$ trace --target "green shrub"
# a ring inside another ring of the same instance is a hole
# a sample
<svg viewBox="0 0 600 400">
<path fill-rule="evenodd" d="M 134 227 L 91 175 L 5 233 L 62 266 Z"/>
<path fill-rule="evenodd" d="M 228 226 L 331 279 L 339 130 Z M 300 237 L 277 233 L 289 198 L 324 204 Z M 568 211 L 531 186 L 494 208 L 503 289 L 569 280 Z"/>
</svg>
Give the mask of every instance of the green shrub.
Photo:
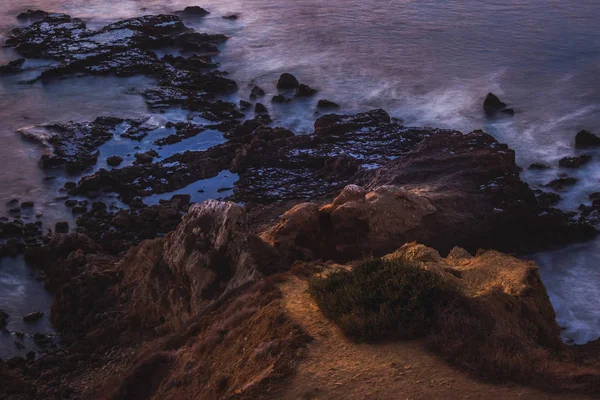
<svg viewBox="0 0 600 400">
<path fill-rule="evenodd" d="M 324 314 L 338 325 L 347 336 L 356 341 L 373 341 L 386 338 L 414 338 L 427 334 L 436 320 L 437 315 L 452 306 L 463 297 L 459 290 L 448 283 L 437 273 L 426 270 L 400 259 L 394 260 L 368 259 L 349 271 L 339 270 L 324 278 L 314 276 L 309 283 L 309 291 Z"/>
</svg>

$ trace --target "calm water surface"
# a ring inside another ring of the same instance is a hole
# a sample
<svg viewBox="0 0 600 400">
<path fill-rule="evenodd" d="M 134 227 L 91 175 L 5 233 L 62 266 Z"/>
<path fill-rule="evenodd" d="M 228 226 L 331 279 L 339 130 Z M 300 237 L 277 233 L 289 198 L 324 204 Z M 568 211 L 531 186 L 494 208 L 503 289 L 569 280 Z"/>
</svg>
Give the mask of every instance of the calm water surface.
<svg viewBox="0 0 600 400">
<path fill-rule="evenodd" d="M 240 85 L 240 98 L 248 96 L 250 81 L 260 84 L 271 97 L 278 74 L 292 71 L 301 81 L 321 90 L 318 97 L 277 106 L 268 105 L 276 123 L 303 132 L 312 131 L 316 98 L 326 98 L 340 103 L 346 113 L 381 107 L 410 124 L 470 130 L 483 129 L 516 150 L 518 163 L 525 167 L 536 161 L 555 166 L 561 157 L 577 154 L 573 147 L 574 135 L 582 128 L 600 133 L 600 32 L 596 27 L 600 16 L 600 5 L 594 0 L 518 0 L 510 2 L 486 0 L 411 1 L 223 0 L 219 1 L 97 0 L 0 0 L 0 42 L 17 23 L 15 15 L 28 8 L 67 13 L 85 19 L 90 27 L 100 27 L 117 19 L 153 13 L 171 12 L 196 3 L 212 12 L 201 21 L 186 21 L 191 26 L 204 31 L 224 33 L 231 36 L 218 60 Z M 14 197 L 33 201 L 47 224 L 67 218 L 63 203 L 55 200 L 60 186 L 72 177 L 60 176 L 53 182 L 45 182 L 37 164 L 40 148 L 21 139 L 15 130 L 40 123 L 91 120 L 100 115 L 141 116 L 150 114 L 140 96 L 129 94 L 149 84 L 146 78 L 126 79 L 91 77 L 25 85 L 18 82 L 35 74 L 42 60 L 25 64 L 30 70 L 22 75 L 0 78 L 0 215 L 4 203 Z M 567 341 L 581 343 L 600 337 L 600 240 L 534 256 L 540 267 Z M 0 263 L 0 307 L 19 315 L 47 306 L 49 300 L 16 260 Z M 581 182 L 565 196 L 560 207 L 573 210 L 581 203 L 589 203 L 588 194 L 600 190 L 600 155 L 593 151 L 594 162 L 573 173 Z M 493 91 L 518 112 L 515 117 L 491 121 L 482 116 L 481 103 L 488 91 Z M 523 177 L 536 189 L 554 178 L 561 172 L 556 168 L 543 172 L 524 172 Z M 0 338 L 0 358 L 15 353 L 14 345 Z M 207 137 L 184 144 L 197 150 L 215 138 Z M 0 52 L 0 64 L 17 57 L 9 48 Z M 118 141 L 105 145 L 106 156 L 120 152 Z M 222 15 L 235 12 L 242 16 L 236 21 L 223 20 Z M 16 282 L 26 287 L 27 295 L 4 281 Z M 218 183 L 208 182 L 202 186 L 218 188 Z M 221 177 L 230 184 L 235 176 Z"/>
</svg>

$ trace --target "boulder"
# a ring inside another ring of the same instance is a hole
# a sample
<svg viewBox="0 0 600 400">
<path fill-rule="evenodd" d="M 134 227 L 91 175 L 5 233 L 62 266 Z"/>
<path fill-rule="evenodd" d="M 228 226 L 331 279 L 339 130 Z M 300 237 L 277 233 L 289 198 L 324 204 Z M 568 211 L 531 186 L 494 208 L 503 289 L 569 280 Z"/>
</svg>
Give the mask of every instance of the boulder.
<svg viewBox="0 0 600 400">
<path fill-rule="evenodd" d="M 184 10 L 177 12 L 180 13 L 182 16 L 187 17 L 201 17 L 205 16 L 209 14 L 209 12 L 203 8 L 199 6 L 189 6 L 182 9 Z"/>
<path fill-rule="evenodd" d="M 492 93 L 488 93 L 483 103 L 484 111 L 489 115 L 494 114 L 499 111 L 504 109 L 508 106 L 503 102 L 495 95 Z"/>
<path fill-rule="evenodd" d="M 277 88 L 280 89 L 293 89 L 297 88 L 300 84 L 296 77 L 291 74 L 287 73 L 283 73 L 280 77 L 277 83 Z"/>
<path fill-rule="evenodd" d="M 581 130 L 576 136 L 575 140 L 575 144 L 576 148 L 584 148 L 595 147 L 600 146 L 600 137 L 586 130 Z"/>
<path fill-rule="evenodd" d="M 263 239 L 287 256 L 289 261 L 298 258 L 307 260 L 313 258 L 331 258 L 339 260 L 346 260 L 356 258 L 363 254 L 383 255 L 406 242 L 410 236 L 412 230 L 420 225 L 423 218 L 437 211 L 428 200 L 393 186 L 383 186 L 369 193 L 359 186 L 349 184 L 333 202 L 319 209 L 316 205 L 309 203 L 299 205 L 284 214 L 280 223 L 263 234 Z"/>
<path fill-rule="evenodd" d="M 255 99 L 259 97 L 261 97 L 265 95 L 265 91 L 261 88 L 260 87 L 255 85 L 251 90 L 250 99 Z"/>
<path fill-rule="evenodd" d="M 255 108 L 255 113 L 260 114 L 268 114 L 268 110 L 264 104 L 260 103 L 256 103 Z"/>
<path fill-rule="evenodd" d="M 294 94 L 298 97 L 308 97 L 312 96 L 318 92 L 318 90 L 312 88 L 307 85 L 303 84 L 301 84 L 296 88 L 296 93 Z"/>
<path fill-rule="evenodd" d="M 123 158 L 119 156 L 109 156 L 106 161 L 109 166 L 115 167 L 119 165 L 123 162 Z"/>
<path fill-rule="evenodd" d="M 57 233 L 61 233 L 65 234 L 68 233 L 69 229 L 69 224 L 66 222 L 57 222 L 55 225 L 55 232 Z"/>
<path fill-rule="evenodd" d="M 579 168 L 584 165 L 588 164 L 591 161 L 592 157 L 591 155 L 580 155 L 582 156 L 572 157 L 566 157 L 562 158 L 559 162 L 559 166 L 561 167 L 568 168 Z"/>
</svg>

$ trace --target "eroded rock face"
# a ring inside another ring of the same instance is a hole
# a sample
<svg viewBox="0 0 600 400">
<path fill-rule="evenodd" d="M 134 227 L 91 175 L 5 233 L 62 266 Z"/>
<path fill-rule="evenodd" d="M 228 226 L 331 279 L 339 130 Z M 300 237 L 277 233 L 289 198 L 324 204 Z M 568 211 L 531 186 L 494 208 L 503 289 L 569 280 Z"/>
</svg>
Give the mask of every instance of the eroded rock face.
<svg viewBox="0 0 600 400">
<path fill-rule="evenodd" d="M 384 186 L 368 194 L 364 189 L 355 185 L 351 185 L 346 187 L 333 202 L 319 209 L 317 205 L 309 203 L 300 204 L 284 214 L 281 223 L 263 234 L 263 238 L 291 260 L 298 258 L 307 260 L 319 258 L 329 258 L 346 260 L 358 258 L 364 255 L 383 255 L 409 240 L 412 230 L 419 227 L 424 217 L 437 211 L 428 200 L 405 191 L 397 187 Z"/>
<path fill-rule="evenodd" d="M 192 206 L 178 228 L 164 238 L 145 242 L 130 251 L 119 266 L 124 272 L 124 278 L 119 290 L 127 298 L 126 307 L 131 318 L 137 318 L 143 326 L 154 326 L 165 323 L 169 326 L 178 326 L 210 303 L 223 295 L 252 282 L 277 268 L 278 256 L 268 245 L 250 234 L 243 209 L 234 203 L 211 200 Z"/>
<path fill-rule="evenodd" d="M 494 320 L 493 329 L 490 333 L 491 338 L 510 337 L 522 344 L 530 343 L 551 349 L 561 348 L 560 328 L 556 322 L 555 313 L 539 274 L 539 270 L 535 263 L 521 260 L 495 251 L 481 251 L 474 257 L 462 248 L 454 248 L 446 258 L 442 258 L 438 252 L 423 245 L 412 243 L 404 246 L 386 257 L 406 259 L 412 264 L 438 273 L 453 284 L 459 286 L 470 301 L 474 302 L 489 316 L 493 316 Z"/>
</svg>

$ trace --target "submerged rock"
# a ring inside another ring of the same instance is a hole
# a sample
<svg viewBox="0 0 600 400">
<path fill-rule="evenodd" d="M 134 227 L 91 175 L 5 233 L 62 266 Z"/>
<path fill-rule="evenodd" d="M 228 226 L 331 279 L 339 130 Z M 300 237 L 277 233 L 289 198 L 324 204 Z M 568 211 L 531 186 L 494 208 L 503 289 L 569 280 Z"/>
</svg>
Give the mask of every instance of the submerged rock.
<svg viewBox="0 0 600 400">
<path fill-rule="evenodd" d="M 328 100 L 322 99 L 318 101 L 317 108 L 320 109 L 338 109 L 340 108 L 339 104 L 336 103 Z"/>
<path fill-rule="evenodd" d="M 11 61 L 7 64 L 2 66 L 0 66 L 0 75 L 8 74 L 12 74 L 16 73 L 21 72 L 23 64 L 27 61 L 23 58 Z"/>
<path fill-rule="evenodd" d="M 317 90 L 312 88 L 307 85 L 303 84 L 300 84 L 296 89 L 295 95 L 298 97 L 309 97 L 314 95 L 319 91 Z"/>
</svg>

